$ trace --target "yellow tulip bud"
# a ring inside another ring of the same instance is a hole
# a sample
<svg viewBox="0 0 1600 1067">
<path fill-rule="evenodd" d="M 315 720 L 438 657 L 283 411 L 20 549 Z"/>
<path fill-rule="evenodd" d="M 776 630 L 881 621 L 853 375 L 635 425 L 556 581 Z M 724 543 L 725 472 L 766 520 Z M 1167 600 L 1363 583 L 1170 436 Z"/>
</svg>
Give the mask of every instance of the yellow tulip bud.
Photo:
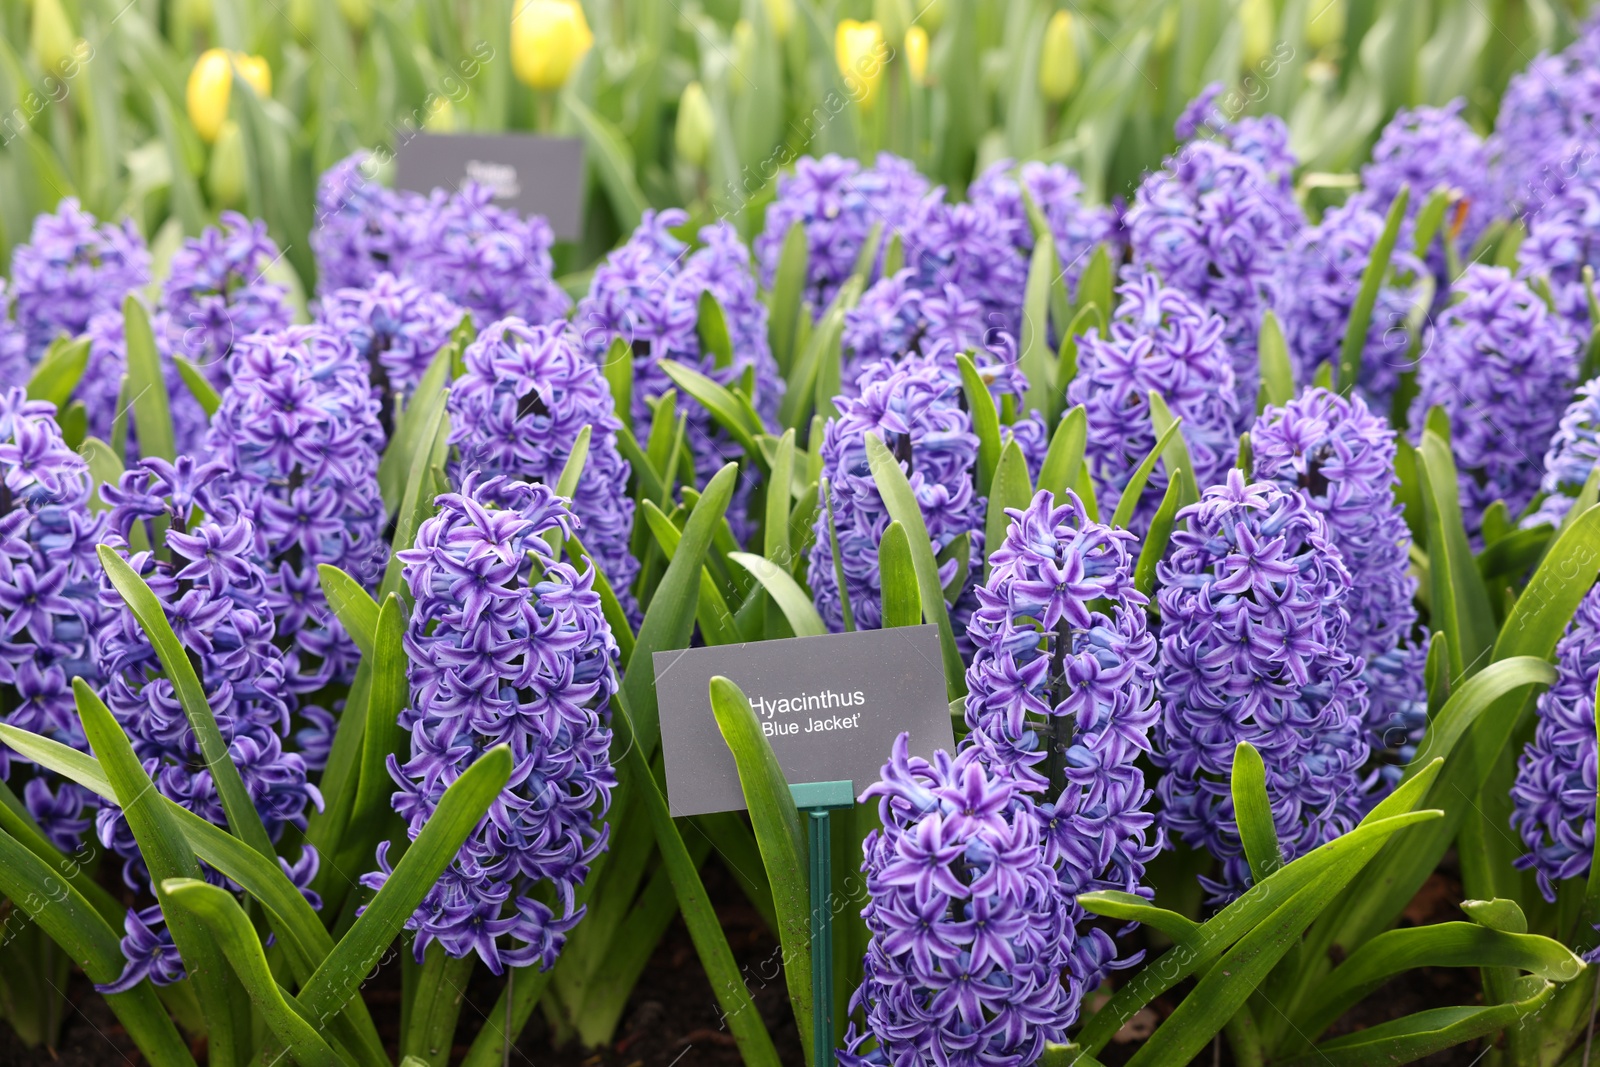
<svg viewBox="0 0 1600 1067">
<path fill-rule="evenodd" d="M 926 84 L 929 52 L 929 40 L 927 31 L 920 26 L 914 25 L 906 31 L 904 43 L 904 49 L 908 67 L 914 82 L 919 85 Z"/>
<path fill-rule="evenodd" d="M 371 6 L 369 0 L 338 0 L 338 7 L 342 15 L 349 26 L 359 32 L 364 32 L 371 20 Z"/>
<path fill-rule="evenodd" d="M 521 82 L 536 90 L 553 91 L 565 85 L 573 70 L 593 44 L 593 36 L 582 9 L 575 0 L 527 0 L 513 17 L 511 31 L 512 71 Z"/>
<path fill-rule="evenodd" d="M 230 119 L 222 122 L 211 153 L 206 178 L 208 192 L 214 205 L 220 208 L 237 207 L 243 200 L 246 188 L 245 168 L 246 164 L 243 137 L 238 123 Z"/>
<path fill-rule="evenodd" d="M 290 23 L 296 31 L 304 37 L 311 38 L 315 31 L 315 10 L 313 5 L 317 0 L 289 0 L 288 9 L 288 16 Z"/>
<path fill-rule="evenodd" d="M 1042 45 L 1039 72 L 1040 89 L 1044 97 L 1051 103 L 1060 103 L 1072 94 L 1078 86 L 1081 75 L 1081 64 L 1074 33 L 1073 17 L 1067 10 L 1056 10 L 1047 24 Z"/>
<path fill-rule="evenodd" d="M 764 0 L 768 20 L 771 24 L 774 35 L 780 41 L 787 38 L 794 21 L 794 7 L 793 0 Z"/>
<path fill-rule="evenodd" d="M 846 18 L 838 24 L 836 31 L 836 60 L 847 87 L 862 106 L 870 106 L 882 77 L 887 51 L 881 26 L 875 21 L 860 22 Z"/>
<path fill-rule="evenodd" d="M 30 49 L 44 70 L 53 72 L 62 69 L 68 59 L 72 55 L 77 39 L 70 22 L 59 0 L 34 0 L 32 22 L 30 30 Z"/>
<path fill-rule="evenodd" d="M 452 132 L 458 128 L 457 116 L 452 103 L 447 97 L 438 96 L 434 98 L 423 121 L 423 128 L 428 131 L 441 133 Z"/>
<path fill-rule="evenodd" d="M 930 35 L 936 35 L 944 23 L 946 15 L 946 7 L 945 0 L 920 0 L 915 4 L 917 24 L 923 26 Z"/>
<path fill-rule="evenodd" d="M 1275 11 L 1271 0 L 1240 0 L 1238 15 L 1242 30 L 1241 47 L 1241 60 L 1245 68 L 1254 68 L 1267 57 L 1272 47 L 1275 29 Z"/>
<path fill-rule="evenodd" d="M 1168 6 L 1163 12 L 1157 24 L 1153 44 L 1154 49 L 1159 53 L 1165 53 L 1175 42 L 1178 26 L 1178 12 L 1175 6 Z"/>
<path fill-rule="evenodd" d="M 260 96 L 266 98 L 271 94 L 271 71 L 265 59 L 214 48 L 206 51 L 197 60 L 187 81 L 186 100 L 188 115 L 202 139 L 208 143 L 215 143 L 227 116 L 234 71 Z"/>
<path fill-rule="evenodd" d="M 755 29 L 747 19 L 740 19 L 735 22 L 732 33 L 733 55 L 736 70 L 745 71 L 754 69 L 760 61 Z M 742 95 L 750 85 L 748 79 L 742 77 L 730 78 L 729 88 L 736 95 Z"/>
<path fill-rule="evenodd" d="M 678 157 L 700 169 L 705 165 L 715 133 L 715 117 L 707 96 L 701 84 L 697 81 L 688 84 L 680 98 L 674 135 L 674 145 Z"/>
<path fill-rule="evenodd" d="M 1316 51 L 1326 49 L 1342 39 L 1345 32 L 1345 4 L 1340 0 L 1311 0 L 1307 13 L 1305 36 L 1307 44 Z"/>
</svg>

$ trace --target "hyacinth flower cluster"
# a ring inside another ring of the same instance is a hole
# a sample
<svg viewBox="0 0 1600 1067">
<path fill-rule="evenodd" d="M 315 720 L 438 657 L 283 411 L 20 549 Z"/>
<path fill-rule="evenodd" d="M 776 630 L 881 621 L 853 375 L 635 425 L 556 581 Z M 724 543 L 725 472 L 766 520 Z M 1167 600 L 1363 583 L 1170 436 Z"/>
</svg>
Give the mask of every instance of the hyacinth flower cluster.
<svg viewBox="0 0 1600 1067">
<path fill-rule="evenodd" d="M 1521 275 L 1548 284 L 1559 313 L 1581 334 L 1587 335 L 1591 327 L 1587 288 L 1582 278 L 1586 266 L 1600 272 L 1600 133 L 1592 133 L 1587 143 L 1573 145 L 1570 162 L 1563 167 L 1559 182 L 1552 182 L 1545 190 L 1540 203 L 1524 217 L 1528 233 L 1516 251 Z"/>
<path fill-rule="evenodd" d="M 1213 111 L 1209 94 L 1192 103 L 1177 127 L 1180 139 L 1208 131 L 1215 136 L 1190 139 L 1162 167 L 1145 178 L 1124 218 L 1133 264 L 1156 273 L 1167 286 L 1181 290 L 1206 309 L 1222 317 L 1234 371 L 1235 391 L 1241 414 L 1254 409 L 1259 379 L 1256 338 L 1263 313 L 1279 302 L 1284 269 L 1304 220 L 1292 194 L 1292 161 L 1280 123 L 1261 118 L 1226 124 Z"/>
<path fill-rule="evenodd" d="M 531 326 L 513 317 L 491 325 L 463 352 L 464 371 L 452 387 L 448 402 L 451 429 L 449 441 L 459 452 L 451 467 L 452 480 L 460 485 L 471 471 L 486 477 L 505 476 L 507 483 L 536 482 L 555 487 L 581 431 L 588 426 L 591 433 L 587 457 L 572 502 L 580 537 L 621 599 L 632 608 L 629 588 L 640 567 L 629 548 L 635 504 L 627 489 L 631 469 L 617 450 L 618 421 L 609 388 L 597 365 L 585 353 L 573 328 L 565 323 Z"/>
<path fill-rule="evenodd" d="M 870 933 L 862 983 L 851 996 L 850 1011 L 863 1013 L 864 1031 L 853 1020 L 838 1058 L 841 1067 L 884 1067 L 907 1064 L 1028 1064 L 1037 1061 L 1046 1042 L 1060 1042 L 1087 989 L 1075 974 L 1062 975 L 1072 932 L 1065 901 L 1040 844 L 1040 820 L 1022 783 L 991 774 L 974 748 L 952 757 L 939 751 L 931 762 L 908 754 L 906 735 L 901 735 L 881 776 L 861 797 L 877 797 L 883 829 L 871 831 L 864 844 L 864 870 L 870 901 L 862 913 Z"/>
<path fill-rule="evenodd" d="M 1541 54 L 1511 78 L 1501 100 L 1490 144 L 1502 191 L 1510 209 L 1519 215 L 1534 214 L 1580 160 L 1592 158 L 1596 133 L 1600 128 L 1600 19 L 1591 19 L 1577 39 L 1559 54 Z"/>
<path fill-rule="evenodd" d="M 1513 811 L 1511 821 L 1529 851 L 1516 862 L 1520 869 L 1533 869 L 1545 898 L 1555 900 L 1557 882 L 1589 875 L 1594 848 L 1597 750 L 1594 696 L 1600 672 L 1600 595 L 1593 589 L 1583 598 L 1556 650 L 1557 681 L 1537 698 L 1537 730 L 1520 758 L 1512 791 Z"/>
<path fill-rule="evenodd" d="M 83 460 L 63 443 L 51 403 L 28 400 L 22 387 L 0 390 L 0 714 L 6 723 L 82 749 L 85 745 L 71 687 L 74 677 L 96 680 L 95 641 L 106 615 L 98 599 L 100 566 L 94 548 L 103 537 L 104 519 L 90 511 L 91 478 Z M 52 842 L 67 853 L 74 851 L 97 801 L 93 794 L 71 782 L 52 788 L 43 777 L 35 776 L 23 788 L 23 799 Z M 0 770 L 10 771 L 7 759 Z"/>
<path fill-rule="evenodd" d="M 32 374 L 32 365 L 28 358 L 25 332 L 10 316 L 10 296 L 4 279 L 0 279 L 0 382 L 25 383 Z"/>
<path fill-rule="evenodd" d="M 784 241 L 792 225 L 800 223 L 806 236 L 809 256 L 804 299 L 811 305 L 814 315 L 820 315 L 855 269 L 856 263 L 875 225 L 883 228 L 880 252 L 893 234 L 903 231 L 921 200 L 930 191 L 926 180 L 909 161 L 881 152 L 872 167 L 863 167 L 860 162 L 831 154 L 820 158 L 800 157 L 791 173 L 778 177 L 775 201 L 767 208 L 763 231 L 754 240 L 753 247 L 763 286 L 772 288 Z"/>
<path fill-rule="evenodd" d="M 1156 642 L 1147 625 L 1144 596 L 1133 585 L 1133 560 L 1138 540 L 1133 534 L 1090 521 L 1080 500 L 1071 492 L 1059 506 L 1049 491 L 1040 491 L 1026 510 L 1011 509 L 1005 540 L 991 553 L 989 579 L 976 590 L 977 604 L 966 629 L 974 651 L 967 673 L 966 723 L 971 731 L 962 745 L 976 748 L 990 773 L 1035 794 L 1045 861 L 1057 874 L 1074 931 L 1067 966 L 1081 988 L 1094 988 L 1115 960 L 1115 944 L 1104 930 L 1088 927 L 1076 894 L 1101 889 L 1138 892 L 1146 863 L 1160 848 L 1146 841 L 1155 817 L 1144 809 L 1152 794 L 1136 761 L 1150 749 L 1149 735 L 1159 715 L 1154 703 Z"/>
<path fill-rule="evenodd" d="M 1328 537 L 1340 555 L 1353 583 L 1344 605 L 1349 617 L 1345 648 L 1365 663 L 1362 677 L 1367 689 L 1367 741 L 1385 787 L 1397 784 L 1402 768 L 1410 762 L 1427 724 L 1428 705 L 1424 684 L 1425 642 L 1416 640 L 1415 578 L 1409 574 L 1411 535 L 1395 492 L 1396 435 L 1385 419 L 1372 413 L 1360 396 L 1346 398 L 1322 388 L 1310 388 L 1282 407 L 1267 407 L 1250 431 L 1255 477 L 1289 492 L 1298 491 L 1325 520 Z"/>
<path fill-rule="evenodd" d="M 1540 458 L 1558 427 L 1577 372 L 1578 340 L 1560 317 L 1549 311 L 1542 299 L 1506 269 L 1473 264 L 1452 287 L 1452 302 L 1428 329 L 1417 377 L 1418 391 L 1407 420 L 1418 437 L 1429 409 L 1439 405 L 1449 417 L 1452 447 L 1458 468 L 1462 510 L 1469 534 L 1476 536 L 1486 507 L 1501 499 L 1513 517 L 1521 514 L 1539 489 L 1543 472 Z"/>
<path fill-rule="evenodd" d="M 1165 288 L 1154 274 L 1142 271 L 1118 287 L 1118 307 L 1105 336 L 1093 329 L 1078 341 L 1078 372 L 1068 388 L 1067 403 L 1086 407 L 1088 431 L 1085 455 L 1100 500 L 1119 498 L 1135 470 L 1157 442 L 1148 397 L 1152 390 L 1159 392 L 1173 414 L 1183 419 L 1181 431 L 1196 469 L 1192 472 L 1200 486 L 1212 484 L 1233 461 L 1240 411 L 1224 321 L 1175 288 Z M 1130 524 L 1137 533 L 1147 528 L 1166 490 L 1168 472 L 1158 464 L 1136 506 Z"/>
<path fill-rule="evenodd" d="M 415 604 L 405 638 L 412 699 L 400 722 L 411 734 L 410 757 L 403 765 L 391 754 L 388 769 L 399 787 L 393 802 L 414 840 L 450 784 L 488 748 L 505 743 L 515 759 L 510 782 L 409 921 L 419 962 L 427 945 L 436 941 L 455 959 L 476 952 L 496 975 L 506 966 L 553 965 L 571 928 L 584 916 L 573 895 L 607 841 L 602 819 L 615 783 L 609 757 L 608 701 L 617 690 L 616 648 L 589 571 L 580 573 L 554 556 L 541 535 L 568 527 L 567 503 L 547 487 L 471 475 L 458 493 L 440 496 L 437 514 L 422 523 L 415 546 L 399 553 Z M 378 847 L 379 871 L 362 877 L 364 885 L 381 886 L 390 872 L 386 842 Z M 560 914 L 533 896 L 544 881 L 553 888 Z"/>
<path fill-rule="evenodd" d="M 878 545 L 891 520 L 870 469 L 866 449 L 867 434 L 879 435 L 905 471 L 919 505 L 936 555 L 964 536 L 969 538 L 968 574 L 981 574 L 983 555 L 984 501 L 975 494 L 972 476 L 979 446 L 958 383 L 936 363 L 924 357 L 911 357 L 898 364 L 878 363 L 863 372 L 858 398 L 838 398 L 839 416 L 827 422 L 821 447 L 822 477 L 828 481 L 828 495 L 818 513 L 807 578 L 821 616 L 834 633 L 843 629 L 846 601 L 857 630 L 881 626 L 881 579 L 878 563 Z M 951 556 L 940 569 L 940 585 L 948 585 L 957 575 L 959 561 Z M 971 609 L 969 589 L 957 595 L 957 626 Z M 836 579 L 836 568 L 843 574 L 843 590 Z M 837 560 L 831 542 L 837 535 Z"/>
<path fill-rule="evenodd" d="M 219 390 L 228 383 L 227 357 L 238 341 L 257 331 L 285 328 L 293 317 L 284 287 L 265 279 L 265 272 L 282 257 L 278 247 L 268 235 L 265 223 L 233 212 L 223 212 L 221 228 L 209 227 L 199 237 L 187 240 L 173 258 L 161 299 L 167 338 L 174 352 L 199 365 Z"/>
<path fill-rule="evenodd" d="M 368 288 L 381 273 L 402 274 L 408 265 L 411 231 L 406 220 L 417 217 L 426 202 L 419 194 L 391 190 L 378 182 L 375 163 L 367 152 L 356 152 L 330 167 L 320 178 L 316 195 L 316 221 L 309 237 L 318 267 L 318 292 L 329 295 L 345 288 Z"/>
<path fill-rule="evenodd" d="M 194 666 L 206 698 L 251 800 L 274 841 L 290 826 L 304 829 L 308 806 L 322 806 L 302 756 L 286 749 L 295 701 L 284 654 L 276 644 L 268 576 L 259 563 L 257 527 L 221 492 L 227 468 L 181 456 L 176 463 L 147 458 L 99 491 L 109 506 L 107 541 L 149 585 Z M 228 825 L 210 770 L 151 642 L 108 578 L 102 580 L 99 600 L 108 614 L 98 650 L 104 697 L 160 793 L 217 826 Z M 129 915 L 123 948 L 128 960 L 122 977 L 101 991 L 122 992 L 147 976 L 158 985 L 181 977 L 181 963 L 156 908 Z M 136 841 L 119 807 L 105 806 L 96 814 L 98 840 L 123 859 L 123 879 L 130 889 L 143 889 L 148 878 Z M 279 861 L 293 882 L 305 892 L 318 867 L 315 851 L 306 846 L 297 865 Z M 226 884 L 220 874 L 208 870 L 207 879 Z"/>
<path fill-rule="evenodd" d="M 1098 244 L 1110 245 L 1114 261 L 1120 258 L 1120 219 L 1112 207 L 1085 203 L 1082 182 L 1076 173 L 1062 164 L 1031 161 L 1018 166 L 1011 160 L 1000 160 L 990 165 L 968 187 L 968 199 L 975 204 L 985 205 L 1012 223 L 1011 230 L 1020 253 L 1026 257 L 1033 252 L 1034 232 L 1023 198 L 1024 190 L 1042 216 L 1054 244 L 1059 268 L 1069 292 L 1075 292 L 1079 277 Z"/>
<path fill-rule="evenodd" d="M 1403 185 L 1409 186 L 1408 223 L 1412 220 L 1434 191 L 1442 187 L 1459 197 L 1453 209 L 1446 212 L 1444 229 L 1464 258 L 1490 223 L 1504 214 L 1504 198 L 1493 173 L 1490 145 L 1460 116 L 1466 102 L 1459 98 L 1442 107 L 1426 106 L 1401 110 L 1387 123 L 1361 172 L 1362 188 L 1350 201 L 1384 217 Z M 1444 278 L 1445 261 L 1437 239 L 1429 257 L 1436 271 Z"/>
<path fill-rule="evenodd" d="M 1600 458 L 1600 378 L 1580 385 L 1576 396 L 1563 413 L 1557 431 L 1552 437 L 1544 457 L 1544 472 L 1540 486 L 1541 500 L 1538 508 L 1524 519 L 1524 525 L 1530 527 L 1545 523 L 1557 527 L 1564 521 Z"/>
<path fill-rule="evenodd" d="M 906 265 L 913 270 L 919 289 L 939 291 L 949 284 L 980 305 L 986 329 L 1020 336 L 1022 299 L 1027 283 L 1028 261 L 1020 250 L 1032 237 L 1028 222 L 998 208 L 994 203 L 981 200 L 952 203 L 936 193 L 924 197 L 908 218 L 903 233 Z"/>
<path fill-rule="evenodd" d="M 1302 231 L 1286 264 L 1288 278 L 1277 309 L 1299 381 L 1309 381 L 1323 363 L 1338 367 L 1346 325 L 1352 317 L 1368 263 L 1384 229 L 1385 217 L 1353 201 L 1328 212 L 1317 226 Z M 1408 318 L 1420 292 L 1424 266 L 1415 256 L 1398 246 L 1392 252 L 1388 271 L 1371 311 L 1358 383 L 1370 399 L 1386 408 L 1409 364 Z"/>
<path fill-rule="evenodd" d="M 1366 690 L 1360 678 L 1362 662 L 1347 651 L 1351 578 L 1321 516 L 1300 492 L 1265 482 L 1246 484 L 1241 472 L 1231 469 L 1226 483 L 1205 490 L 1200 501 L 1181 510 L 1167 556 L 1158 566 L 1161 630 L 1158 668 L 1161 714 L 1152 759 L 1164 773 L 1157 786 L 1161 823 L 1168 835 L 1221 860 L 1220 877 L 1200 879 L 1215 901 L 1226 901 L 1252 882 L 1234 816 L 1230 782 L 1236 745 L 1249 741 L 1265 762 L 1268 794 L 1283 861 L 1288 862 L 1354 827 L 1365 809 L 1361 774 L 1368 761 Z"/>
<path fill-rule="evenodd" d="M 103 311 L 119 310 L 125 295 L 150 281 L 150 253 L 131 218 L 119 225 L 98 223 L 94 216 L 82 210 L 76 198 L 64 198 L 53 213 L 40 214 L 35 220 L 29 242 L 16 247 L 11 259 L 10 288 L 15 318 L 25 335 L 29 361 L 36 361 L 57 336 L 75 337 L 83 333 L 92 317 Z"/>
<path fill-rule="evenodd" d="M 317 320 L 348 341 L 365 364 L 374 395 L 380 402 L 379 417 L 386 439 L 392 431 L 397 407 L 407 401 L 440 349 L 447 343 L 465 311 L 441 293 L 431 292 L 415 282 L 384 271 L 373 277 L 365 287 L 343 287 L 331 291 L 320 300 L 316 310 Z"/>
<path fill-rule="evenodd" d="M 238 342 L 230 357 L 230 383 L 213 418 L 207 440 L 210 456 L 228 467 L 217 490 L 231 497 L 255 528 L 277 640 L 285 647 L 286 684 L 303 695 L 353 679 L 357 649 L 325 602 L 318 572 L 321 563 L 338 567 L 367 589 L 376 589 L 387 557 L 384 530 L 388 518 L 378 487 L 377 470 L 383 437 L 364 364 L 344 337 L 325 326 L 312 325 L 253 335 Z M 301 714 L 331 727 L 324 711 L 304 706 Z M 320 767 L 322 752 L 312 762 Z"/>
</svg>

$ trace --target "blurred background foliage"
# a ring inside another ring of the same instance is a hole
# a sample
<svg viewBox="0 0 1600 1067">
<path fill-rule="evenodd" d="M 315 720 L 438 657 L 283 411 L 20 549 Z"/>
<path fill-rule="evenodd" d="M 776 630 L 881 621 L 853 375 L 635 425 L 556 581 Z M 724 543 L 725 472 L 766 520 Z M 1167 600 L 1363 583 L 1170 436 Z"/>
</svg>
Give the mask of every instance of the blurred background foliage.
<svg viewBox="0 0 1600 1067">
<path fill-rule="evenodd" d="M 634 226 L 644 208 L 685 204 L 698 220 L 722 215 L 755 232 L 779 170 L 798 154 L 898 152 L 954 191 L 994 159 L 1061 160 L 1078 170 L 1093 200 L 1123 195 L 1174 146 L 1173 121 L 1207 82 L 1226 83 L 1225 109 L 1285 116 L 1303 165 L 1302 190 L 1339 190 L 1395 108 L 1466 98 L 1468 121 L 1487 131 L 1508 78 L 1536 55 L 1572 39 L 1583 0 L 1042 0 L 583 0 L 593 47 L 564 42 L 576 61 L 558 88 L 531 88 L 526 40 L 513 41 L 512 21 L 525 0 L 0 0 L 0 269 L 37 215 L 72 194 L 99 217 L 133 216 L 161 256 L 229 206 L 266 219 L 304 290 L 314 282 L 309 243 L 317 175 L 354 149 L 392 147 L 420 130 L 539 130 L 586 140 L 589 165 L 585 237 L 557 255 L 570 287 L 583 285 L 586 266 Z M 198 56 L 213 46 L 266 60 L 267 78 L 240 64 L 215 132 L 186 105 L 186 87 Z M 840 73 L 846 50 L 839 23 L 870 20 L 887 60 L 868 84 Z"/>
</svg>

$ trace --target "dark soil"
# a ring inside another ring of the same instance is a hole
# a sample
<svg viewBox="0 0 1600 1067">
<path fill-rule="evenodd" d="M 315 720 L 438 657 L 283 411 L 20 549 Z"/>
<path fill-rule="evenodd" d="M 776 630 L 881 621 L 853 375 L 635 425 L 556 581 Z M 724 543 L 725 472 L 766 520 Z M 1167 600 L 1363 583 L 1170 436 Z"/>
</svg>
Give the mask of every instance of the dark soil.
<svg viewBox="0 0 1600 1067">
<path fill-rule="evenodd" d="M 553 1048 L 547 1024 L 538 1012 L 512 1056 L 513 1064 L 529 1067 L 736 1067 L 741 1063 L 731 1035 L 722 1027 L 716 1002 L 682 920 L 675 920 L 653 955 L 642 982 L 630 998 L 616 1044 L 605 1049 Z M 25 1048 L 8 1027 L 0 1027 L 0 1067 L 135 1067 L 143 1062 L 104 1003 L 79 974 L 68 991 L 72 1002 L 56 1052 Z M 1475 1003 L 1480 997 L 1476 972 L 1462 969 L 1426 969 L 1410 972 L 1379 990 L 1346 1016 L 1328 1036 L 1351 1032 L 1430 1007 Z M 721 917 L 740 965 L 770 958 L 777 943 L 717 863 L 709 863 L 704 870 L 707 892 Z M 787 1067 L 802 1064 L 800 1043 L 781 984 L 773 984 L 756 992 L 756 1002 Z M 1429 923 L 1461 918 L 1454 904 L 1461 898 L 1460 886 L 1447 873 L 1434 875 L 1405 914 L 1407 923 Z M 1125 1064 L 1154 1023 L 1173 1011 L 1185 986 L 1151 1004 L 1150 1014 L 1137 1018 L 1101 1056 L 1107 1067 Z M 386 1042 L 398 1038 L 399 969 L 391 964 L 367 987 L 366 995 Z M 462 1015 L 462 1041 L 469 1041 L 498 992 L 498 982 L 480 968 Z M 1481 1045 L 1470 1043 L 1418 1062 L 1429 1067 L 1469 1067 L 1480 1060 Z M 1224 1042 L 1216 1058 L 1209 1052 L 1195 1060 L 1196 1067 L 1232 1064 Z M 457 1058 L 467 1050 L 464 1043 L 456 1048 Z"/>
</svg>

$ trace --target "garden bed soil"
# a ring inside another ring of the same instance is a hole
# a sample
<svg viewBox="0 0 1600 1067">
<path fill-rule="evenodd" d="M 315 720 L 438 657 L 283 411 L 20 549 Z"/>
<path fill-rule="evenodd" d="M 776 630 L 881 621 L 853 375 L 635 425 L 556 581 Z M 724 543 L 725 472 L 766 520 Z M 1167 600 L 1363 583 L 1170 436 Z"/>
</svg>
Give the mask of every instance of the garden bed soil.
<svg viewBox="0 0 1600 1067">
<path fill-rule="evenodd" d="M 719 1025 L 720 1012 L 686 929 L 679 918 L 659 944 L 627 1006 L 615 1045 L 607 1049 L 552 1048 L 548 1026 L 537 1012 L 510 1060 L 521 1067 L 739 1067 L 741 1062 L 731 1035 Z M 9 1028 L 0 1026 L 0 1067 L 142 1067 L 143 1061 L 101 998 L 79 974 L 68 991 L 72 1005 L 56 1050 L 26 1049 Z M 1480 995 L 1474 970 L 1426 968 L 1408 973 L 1377 991 L 1349 1014 L 1329 1036 L 1350 1032 L 1431 1007 L 1474 1003 Z M 740 964 L 754 964 L 773 955 L 777 943 L 718 864 L 705 866 L 705 884 Z M 801 1045 L 780 983 L 756 991 L 755 1001 L 772 1034 L 785 1067 L 802 1067 Z M 1405 914 L 1407 923 L 1422 924 L 1459 918 L 1460 887 L 1446 874 L 1434 874 Z M 399 968 L 391 963 L 367 988 L 368 1001 L 383 1037 L 392 1047 L 398 1036 Z M 1136 1019 L 1101 1055 L 1106 1067 L 1118 1067 L 1132 1057 L 1151 1025 L 1175 1009 L 1179 997 L 1170 995 L 1151 1004 L 1151 1013 Z M 498 994 L 499 983 L 480 968 L 463 1009 L 461 1039 L 468 1043 Z M 1418 1062 L 1426 1067 L 1470 1067 L 1481 1059 L 1481 1044 L 1472 1042 Z M 1228 1067 L 1232 1062 L 1225 1047 L 1197 1058 L 1195 1067 Z M 459 1044 L 451 1061 L 457 1062 L 467 1049 Z"/>
</svg>

